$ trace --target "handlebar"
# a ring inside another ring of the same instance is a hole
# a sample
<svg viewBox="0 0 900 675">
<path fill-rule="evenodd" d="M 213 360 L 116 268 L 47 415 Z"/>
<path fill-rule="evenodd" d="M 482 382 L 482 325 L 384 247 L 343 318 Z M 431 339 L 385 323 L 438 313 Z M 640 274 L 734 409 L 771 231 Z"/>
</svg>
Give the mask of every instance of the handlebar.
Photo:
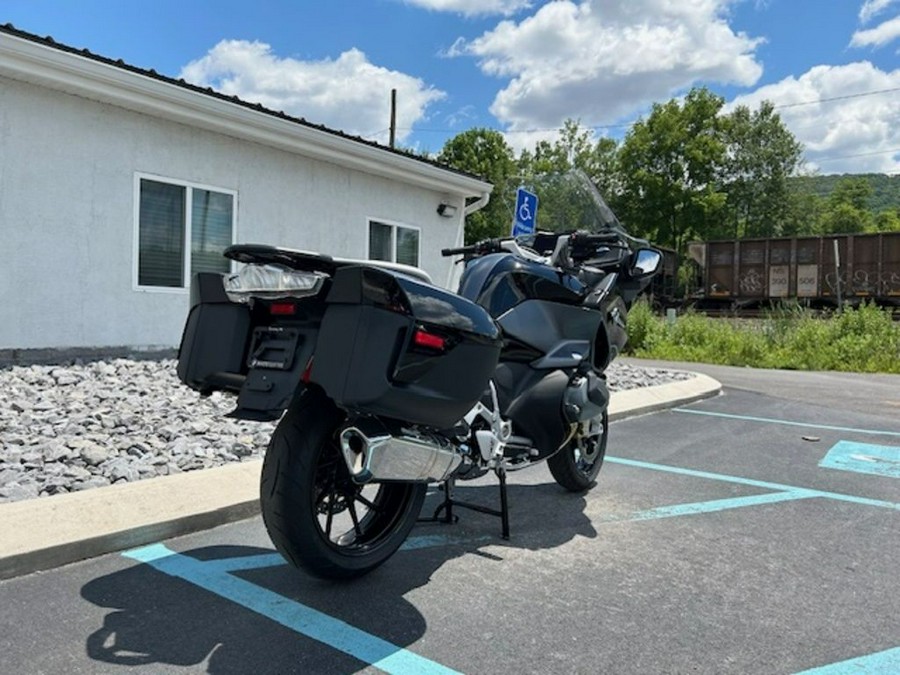
<svg viewBox="0 0 900 675">
<path fill-rule="evenodd" d="M 598 250 L 620 249 L 626 251 L 630 250 L 628 246 L 624 244 L 619 233 L 613 232 L 592 233 L 579 231 L 564 235 L 558 235 L 551 233 L 537 233 L 537 237 L 550 237 L 556 244 L 557 250 L 561 244 L 563 254 L 561 260 L 569 260 L 578 263 L 597 257 Z M 465 260 L 476 257 L 502 251 L 504 242 L 514 241 L 511 239 L 492 238 L 480 241 L 470 245 L 459 247 L 442 249 L 441 254 L 445 257 L 457 255 L 463 255 Z M 551 249 L 539 246 L 535 246 L 539 255 L 549 255 Z M 561 264 L 559 260 L 554 264 Z"/>
<path fill-rule="evenodd" d="M 447 257 L 455 255 L 465 254 L 474 252 L 474 245 L 473 245 L 456 248 L 445 248 L 441 250 L 441 254 L 443 257 Z"/>
<path fill-rule="evenodd" d="M 486 239 L 466 246 L 455 248 L 446 248 L 441 250 L 441 255 L 445 257 L 456 255 L 469 255 L 471 254 L 482 255 L 493 252 L 497 252 L 501 250 L 501 245 L 504 240 L 500 239 Z"/>
</svg>

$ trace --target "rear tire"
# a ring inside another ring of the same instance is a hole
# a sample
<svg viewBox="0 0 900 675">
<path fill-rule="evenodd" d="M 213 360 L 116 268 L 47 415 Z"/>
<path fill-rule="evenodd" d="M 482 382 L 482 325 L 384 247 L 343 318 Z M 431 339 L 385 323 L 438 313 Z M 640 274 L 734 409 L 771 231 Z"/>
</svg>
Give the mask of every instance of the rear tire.
<svg viewBox="0 0 900 675">
<path fill-rule="evenodd" d="M 364 575 L 386 561 L 402 544 L 415 524 L 424 500 L 427 486 L 423 483 L 391 483 L 358 485 L 352 481 L 337 444 L 335 433 L 343 420 L 343 413 L 319 391 L 307 390 L 299 398 L 277 426 L 267 449 L 262 470 L 260 497 L 263 519 L 273 544 L 288 561 L 318 577 L 333 579 L 346 579 Z"/>
<path fill-rule="evenodd" d="M 556 482 L 570 492 L 583 492 L 594 486 L 605 456 L 608 437 L 608 416 L 605 410 L 595 423 L 601 428 L 592 430 L 595 434 L 587 436 L 576 436 L 564 447 L 548 459 L 548 467 Z"/>
</svg>

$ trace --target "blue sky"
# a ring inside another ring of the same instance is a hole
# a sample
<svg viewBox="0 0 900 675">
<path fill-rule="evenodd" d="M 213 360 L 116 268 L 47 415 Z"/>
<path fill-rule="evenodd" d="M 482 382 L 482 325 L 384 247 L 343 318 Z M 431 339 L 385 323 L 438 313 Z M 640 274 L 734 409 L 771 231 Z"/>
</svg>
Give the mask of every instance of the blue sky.
<svg viewBox="0 0 900 675">
<path fill-rule="evenodd" d="M 436 153 L 448 138 L 475 125 L 499 129 L 516 149 L 553 137 L 565 118 L 574 118 L 602 135 L 621 137 L 631 122 L 650 108 L 697 85 L 706 85 L 732 104 L 758 105 L 765 97 L 777 104 L 785 122 L 805 146 L 808 169 L 827 173 L 900 170 L 900 0 L 455 0 L 258 0 L 252 3 L 223 0 L 133 2 L 119 0 L 0 0 L 0 22 L 73 46 L 207 86 L 338 129 L 383 142 L 387 139 L 390 88 L 398 88 L 400 143 Z"/>
</svg>

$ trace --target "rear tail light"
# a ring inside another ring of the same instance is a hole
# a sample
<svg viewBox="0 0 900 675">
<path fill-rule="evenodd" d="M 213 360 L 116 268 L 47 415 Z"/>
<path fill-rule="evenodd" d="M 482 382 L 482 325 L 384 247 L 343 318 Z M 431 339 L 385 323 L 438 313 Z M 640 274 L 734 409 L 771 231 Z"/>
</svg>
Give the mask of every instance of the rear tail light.
<svg viewBox="0 0 900 675">
<path fill-rule="evenodd" d="M 292 303 L 274 303 L 269 307 L 271 315 L 280 316 L 293 316 L 296 312 L 296 305 Z"/>
<path fill-rule="evenodd" d="M 246 264 L 238 273 L 225 276 L 223 282 L 226 293 L 232 302 L 247 303 L 251 297 L 266 299 L 299 298 L 314 296 L 320 291 L 327 275 L 317 272 L 294 270 L 271 265 Z"/>
</svg>

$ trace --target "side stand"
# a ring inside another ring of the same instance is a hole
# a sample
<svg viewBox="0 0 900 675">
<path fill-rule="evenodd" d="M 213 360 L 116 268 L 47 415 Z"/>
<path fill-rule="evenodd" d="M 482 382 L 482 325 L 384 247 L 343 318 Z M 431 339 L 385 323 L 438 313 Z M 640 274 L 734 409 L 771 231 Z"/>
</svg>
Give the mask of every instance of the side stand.
<svg viewBox="0 0 900 675">
<path fill-rule="evenodd" d="M 420 518 L 418 522 L 436 522 L 448 524 L 458 522 L 458 517 L 453 512 L 454 507 L 463 508 L 501 518 L 502 536 L 504 540 L 509 540 L 509 514 L 506 475 L 504 467 L 498 467 L 495 471 L 499 481 L 501 509 L 497 510 L 480 505 L 455 499 L 453 495 L 456 480 L 452 477 L 443 483 L 444 499 L 438 506 L 431 518 Z"/>
</svg>

